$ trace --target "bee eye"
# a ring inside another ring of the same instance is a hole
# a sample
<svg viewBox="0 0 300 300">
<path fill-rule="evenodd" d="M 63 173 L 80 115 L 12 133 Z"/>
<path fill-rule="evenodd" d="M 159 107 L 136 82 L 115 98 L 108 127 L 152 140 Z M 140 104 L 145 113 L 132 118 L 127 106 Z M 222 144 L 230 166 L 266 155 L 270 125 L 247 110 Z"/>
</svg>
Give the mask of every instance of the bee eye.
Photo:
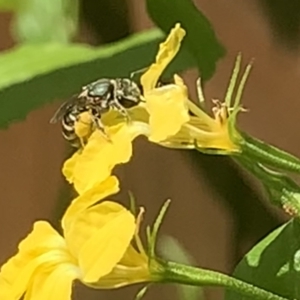
<svg viewBox="0 0 300 300">
<path fill-rule="evenodd" d="M 100 84 L 96 86 L 95 86 L 92 92 L 94 95 L 98 95 L 100 96 L 104 95 L 109 92 L 109 89 L 110 85 L 108 84 Z"/>
</svg>

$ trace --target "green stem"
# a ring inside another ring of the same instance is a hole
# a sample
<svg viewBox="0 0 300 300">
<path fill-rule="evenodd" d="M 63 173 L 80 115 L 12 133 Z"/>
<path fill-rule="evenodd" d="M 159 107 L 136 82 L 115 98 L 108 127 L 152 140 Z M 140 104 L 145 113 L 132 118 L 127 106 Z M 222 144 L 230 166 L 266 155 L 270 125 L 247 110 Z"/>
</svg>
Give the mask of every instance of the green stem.
<svg viewBox="0 0 300 300">
<path fill-rule="evenodd" d="M 270 145 L 250 136 L 245 133 L 241 133 L 243 137 L 243 142 L 241 145 L 243 155 L 253 159 L 266 165 L 274 167 L 279 169 L 296 173 L 300 173 L 300 160 L 295 156 L 275 147 Z"/>
<path fill-rule="evenodd" d="M 198 286 L 214 286 L 223 287 L 229 289 L 242 295 L 250 297 L 257 300 L 287 300 L 287 299 L 262 289 L 253 285 L 232 277 L 218 272 L 200 268 L 193 267 L 173 262 L 168 261 L 163 263 L 164 269 L 164 273 L 160 274 L 163 282 L 171 283 L 175 283 Z"/>
<path fill-rule="evenodd" d="M 259 163 L 252 161 L 248 158 L 241 156 L 235 156 L 235 160 L 243 166 L 256 177 L 259 179 L 266 189 L 270 196 L 270 200 L 275 204 L 285 209 L 289 209 L 295 217 L 300 217 L 300 189 L 299 185 L 286 175 L 277 171 L 274 171 Z"/>
<path fill-rule="evenodd" d="M 265 185 L 269 187 L 269 188 L 276 189 L 280 191 L 285 187 L 289 187 L 300 192 L 299 188 L 296 183 L 295 183 L 287 176 L 286 175 L 279 172 L 273 171 L 264 166 L 259 162 L 257 164 L 257 161 L 252 161 L 251 159 L 241 156 L 235 156 L 234 158 L 236 162 L 240 163 L 243 166 L 256 177 Z"/>
</svg>

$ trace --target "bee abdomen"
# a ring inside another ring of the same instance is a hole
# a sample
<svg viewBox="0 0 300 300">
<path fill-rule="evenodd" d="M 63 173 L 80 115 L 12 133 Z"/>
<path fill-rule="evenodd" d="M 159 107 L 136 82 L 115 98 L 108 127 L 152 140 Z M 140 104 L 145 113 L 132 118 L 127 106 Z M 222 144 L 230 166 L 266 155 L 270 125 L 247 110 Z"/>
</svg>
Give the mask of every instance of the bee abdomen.
<svg viewBox="0 0 300 300">
<path fill-rule="evenodd" d="M 78 112 L 70 112 L 68 113 L 67 113 L 63 116 L 62 121 L 63 125 L 66 126 L 74 127 L 75 121 L 76 121 L 79 114 Z"/>
<path fill-rule="evenodd" d="M 77 117 L 77 115 L 71 112 L 66 114 L 65 114 L 63 118 L 62 119 L 62 134 L 65 139 L 74 147 L 79 148 L 81 145 L 80 139 L 78 137 L 75 132 L 75 124 Z"/>
</svg>

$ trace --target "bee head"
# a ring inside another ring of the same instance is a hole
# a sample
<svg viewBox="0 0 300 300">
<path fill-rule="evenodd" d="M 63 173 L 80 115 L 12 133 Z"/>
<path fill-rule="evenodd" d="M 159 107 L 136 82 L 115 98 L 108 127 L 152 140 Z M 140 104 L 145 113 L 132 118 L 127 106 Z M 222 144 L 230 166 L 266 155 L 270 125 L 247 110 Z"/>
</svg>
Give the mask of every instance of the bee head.
<svg viewBox="0 0 300 300">
<path fill-rule="evenodd" d="M 142 98 L 141 91 L 137 84 L 133 81 L 131 79 L 125 78 L 120 79 L 120 80 L 118 85 L 121 86 L 117 90 L 118 99 L 121 104 L 126 108 L 128 108 L 132 107 L 136 105 L 140 102 Z"/>
<path fill-rule="evenodd" d="M 93 104 L 98 104 L 100 101 L 105 100 L 109 100 L 112 95 L 114 88 L 114 86 L 110 79 L 100 79 L 87 85 L 82 88 L 82 92 L 80 93 L 79 98 L 84 98 L 88 100 Z"/>
</svg>

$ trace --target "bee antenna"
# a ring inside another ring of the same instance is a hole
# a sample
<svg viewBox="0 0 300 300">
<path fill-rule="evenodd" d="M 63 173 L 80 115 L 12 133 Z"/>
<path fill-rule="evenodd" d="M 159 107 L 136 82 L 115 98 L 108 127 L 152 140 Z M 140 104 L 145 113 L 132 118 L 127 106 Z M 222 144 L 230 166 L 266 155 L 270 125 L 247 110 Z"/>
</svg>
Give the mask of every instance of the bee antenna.
<svg viewBox="0 0 300 300">
<path fill-rule="evenodd" d="M 134 71 L 130 73 L 130 79 L 133 79 L 135 75 L 142 73 L 148 69 L 148 67 L 145 67 Z"/>
<path fill-rule="evenodd" d="M 54 124 L 57 123 L 57 116 L 56 118 L 57 114 L 56 112 L 52 117 L 49 122 L 50 124 Z"/>
</svg>

